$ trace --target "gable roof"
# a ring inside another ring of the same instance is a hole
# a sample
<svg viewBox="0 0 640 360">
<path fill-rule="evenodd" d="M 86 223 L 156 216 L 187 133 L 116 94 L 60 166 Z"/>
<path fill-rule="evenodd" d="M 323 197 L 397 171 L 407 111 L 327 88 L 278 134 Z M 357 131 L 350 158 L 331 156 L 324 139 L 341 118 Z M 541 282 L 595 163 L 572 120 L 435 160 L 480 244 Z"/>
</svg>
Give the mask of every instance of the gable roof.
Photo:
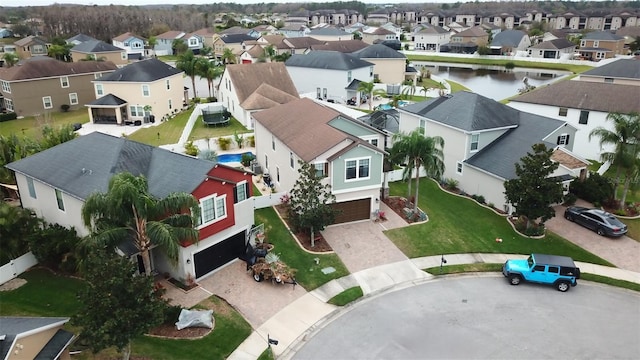
<svg viewBox="0 0 640 360">
<path fill-rule="evenodd" d="M 357 137 L 350 135 L 329 125 L 331 121 L 339 117 L 351 120 L 356 123 L 363 124 L 335 110 L 319 104 L 308 98 L 302 98 L 270 109 L 254 113 L 253 117 L 271 133 L 283 143 L 305 162 L 310 162 L 333 147 L 347 140 L 368 145 Z"/>
<path fill-rule="evenodd" d="M 404 54 L 392 49 L 385 45 L 379 43 L 371 45 L 365 48 L 352 53 L 355 56 L 361 59 L 406 59 L 406 56 Z"/>
<path fill-rule="evenodd" d="M 46 57 L 42 57 L 42 59 L 25 61 L 10 68 L 0 68 L 0 79 L 7 81 L 14 81 L 36 79 L 49 77 L 73 75 L 88 74 L 98 72 L 103 72 L 116 70 L 117 66 L 113 62 L 107 61 L 103 62 L 93 61 L 85 61 L 69 63 Z"/>
<path fill-rule="evenodd" d="M 363 34 L 374 35 L 395 35 L 395 32 L 389 30 L 383 27 L 379 27 L 371 28 L 373 27 L 369 27 L 362 30 Z"/>
<path fill-rule="evenodd" d="M 576 47 L 576 45 L 572 42 L 565 38 L 558 38 L 560 39 L 555 39 L 547 41 L 542 42 L 531 47 L 531 48 L 536 49 L 564 49 L 572 47 Z"/>
<path fill-rule="evenodd" d="M 632 85 L 623 85 L 585 81 L 567 80 L 541 87 L 529 92 L 511 99 L 511 101 L 570 108 L 606 112 L 618 112 L 623 113 L 640 112 L 640 103 L 638 100 L 639 87 Z"/>
<path fill-rule="evenodd" d="M 22 39 L 18 40 L 13 43 L 13 45 L 22 47 L 28 45 L 32 43 L 44 45 L 46 42 L 45 40 L 36 36 L 30 35 Z"/>
<path fill-rule="evenodd" d="M 460 32 L 454 35 L 454 36 L 467 37 L 481 37 L 488 36 L 487 32 L 481 27 L 479 26 L 475 26 Z"/>
<path fill-rule="evenodd" d="M 593 32 L 589 32 L 585 34 L 582 38 L 584 40 L 588 40 L 609 41 L 615 41 L 624 40 L 623 36 L 616 35 L 610 32 L 606 31 L 595 31 Z"/>
<path fill-rule="evenodd" d="M 360 40 L 352 39 L 347 40 L 335 41 L 328 41 L 324 44 L 312 45 L 311 48 L 313 50 L 336 51 L 346 53 L 352 53 L 359 50 L 364 49 L 370 45 Z"/>
<path fill-rule="evenodd" d="M 67 39 L 66 40 L 67 43 L 71 43 L 76 41 L 81 43 L 82 42 L 83 42 L 95 40 L 98 40 L 92 37 L 81 33 Z"/>
<path fill-rule="evenodd" d="M 325 28 L 314 29 L 309 32 L 309 36 L 317 35 L 320 36 L 351 36 L 353 35 L 342 30 L 338 29 L 334 27 L 327 27 Z"/>
<path fill-rule="evenodd" d="M 156 36 L 156 39 L 162 39 L 173 40 L 182 38 L 185 34 L 185 32 L 180 31 L 170 30 Z"/>
<path fill-rule="evenodd" d="M 298 93 L 293 82 L 283 62 L 272 62 L 270 63 L 238 64 L 231 64 L 226 66 L 226 72 L 233 83 L 236 94 L 240 103 L 242 103 L 263 84 L 267 84 L 293 96 L 298 97 Z"/>
<path fill-rule="evenodd" d="M 323 44 L 326 42 L 310 37 L 306 36 L 304 37 L 299 37 L 287 38 L 283 39 L 283 42 L 293 48 L 298 49 L 305 48 L 309 48 L 313 45 Z"/>
<path fill-rule="evenodd" d="M 298 99 L 298 97 L 276 88 L 268 84 L 263 83 L 240 104 L 243 109 L 248 110 L 266 109 Z"/>
<path fill-rule="evenodd" d="M 375 65 L 367 61 L 362 60 L 352 55 L 333 51 L 312 51 L 307 54 L 294 54 L 285 62 L 286 66 L 297 67 L 301 67 L 322 69 L 343 70 L 352 70 Z"/>
<path fill-rule="evenodd" d="M 86 53 L 113 52 L 121 52 L 124 50 L 117 47 L 99 40 L 90 40 L 80 43 L 72 48 L 71 51 Z"/>
<path fill-rule="evenodd" d="M 132 63 L 109 74 L 103 76 L 95 81 L 139 82 L 151 82 L 182 73 L 182 71 L 175 68 L 168 64 L 154 58 L 151 58 Z"/>
<path fill-rule="evenodd" d="M 598 67 L 594 68 L 583 73 L 581 75 L 595 76 L 600 77 L 627 78 L 625 79 L 640 79 L 640 59 L 636 58 L 631 58 L 629 59 L 620 59 Z"/>
<path fill-rule="evenodd" d="M 238 26 L 234 26 L 220 31 L 220 35 L 224 35 L 241 34 L 245 34 L 245 35 L 252 31 L 253 30 L 245 28 Z"/>
<path fill-rule="evenodd" d="M 441 34 L 448 33 L 450 32 L 440 26 L 434 25 L 430 25 L 422 24 L 423 28 L 417 33 L 422 34 Z"/>
<path fill-rule="evenodd" d="M 220 37 L 220 40 L 227 44 L 240 43 L 247 40 L 255 40 L 255 38 L 245 33 L 234 33 L 230 34 L 225 34 Z"/>
<path fill-rule="evenodd" d="M 491 46 L 502 46 L 515 47 L 519 45 L 524 36 L 528 36 L 525 32 L 518 30 L 505 30 L 495 35 L 491 43 Z"/>
<path fill-rule="evenodd" d="M 404 111 L 421 116 L 454 128 L 469 132 L 500 128 L 514 127 L 518 124 L 517 120 L 519 111 L 496 101 L 477 94 L 465 91 L 461 91 L 450 95 L 444 96 L 418 103 L 404 106 L 399 111 Z"/>
<path fill-rule="evenodd" d="M 133 38 L 134 38 L 145 41 L 144 40 L 146 39 L 142 37 L 134 34 L 130 32 L 126 32 L 112 39 L 115 41 L 123 42 L 128 39 Z"/>
<path fill-rule="evenodd" d="M 483 148 L 471 157 L 465 161 L 465 163 L 495 175 L 506 180 L 518 178 L 515 172 L 515 164 L 520 162 L 520 159 L 525 156 L 531 151 L 533 145 L 537 143 L 544 143 L 548 149 L 556 147 L 555 143 L 547 142 L 543 140 L 553 132 L 565 124 L 565 122 L 525 112 L 516 111 L 515 118 L 518 126 L 509 130 L 490 144 Z"/>
<path fill-rule="evenodd" d="M 128 102 L 112 94 L 108 94 L 88 103 L 87 105 L 91 105 L 112 106 L 119 106 L 127 103 Z"/>
<path fill-rule="evenodd" d="M 158 197 L 165 197 L 173 192 L 181 192 L 192 193 L 204 180 L 207 174 L 216 164 L 212 162 L 187 156 L 152 146 L 98 132 L 93 132 L 7 165 L 9 169 L 33 178 L 81 200 L 96 192 L 107 192 L 110 178 L 118 173 L 127 171 L 136 176 L 144 175 L 148 181 L 150 193 Z"/>
<path fill-rule="evenodd" d="M 0 359 L 4 359 L 8 356 L 14 342 L 19 335 L 25 335 L 34 332 L 40 332 L 63 325 L 69 321 L 69 318 L 55 317 L 0 317 L 0 334 L 5 335 L 4 341 L 0 341 Z M 55 355 L 57 356 L 62 349 L 67 346 L 74 335 L 63 330 L 63 336 L 58 336 L 58 341 L 51 342 L 45 345 L 41 352 L 51 353 L 60 350 Z M 61 348 L 61 340 L 66 340 Z M 57 332 L 52 339 L 58 335 Z M 46 357 L 49 359 L 56 357 Z"/>
</svg>

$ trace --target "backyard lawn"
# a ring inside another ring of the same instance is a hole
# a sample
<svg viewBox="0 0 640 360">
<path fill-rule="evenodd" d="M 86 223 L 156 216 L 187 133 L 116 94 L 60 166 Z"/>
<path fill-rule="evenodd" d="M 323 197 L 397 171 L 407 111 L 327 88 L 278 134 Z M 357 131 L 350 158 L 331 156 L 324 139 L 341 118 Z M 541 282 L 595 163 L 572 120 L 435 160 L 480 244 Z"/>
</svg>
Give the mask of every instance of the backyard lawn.
<svg viewBox="0 0 640 360">
<path fill-rule="evenodd" d="M 184 111 L 179 113 L 172 119 L 162 122 L 160 125 L 147 128 L 142 128 L 127 136 L 128 139 L 155 146 L 167 144 L 174 144 L 178 142 L 191 113 L 191 111 Z"/>
<path fill-rule="evenodd" d="M 549 63 L 529 61 L 505 59 L 471 58 L 448 57 L 444 56 L 426 55 L 414 55 L 410 54 L 406 57 L 411 61 L 425 61 L 436 62 L 459 63 L 469 64 L 490 65 L 504 65 L 510 62 L 514 64 L 516 67 L 520 67 L 544 69 L 563 70 L 570 71 L 574 73 L 580 73 L 592 69 L 593 67 L 586 65 L 577 65 L 558 63 Z"/>
<path fill-rule="evenodd" d="M 536 252 L 570 256 L 579 261 L 612 266 L 611 264 L 564 239 L 552 233 L 548 233 L 543 239 L 531 239 L 518 235 L 511 227 L 505 218 L 494 213 L 490 210 L 475 204 L 472 200 L 452 195 L 441 190 L 436 183 L 423 177 L 420 182 L 419 207 L 428 214 L 430 220 L 426 223 L 387 231 L 386 235 L 410 258 L 443 254 L 462 253 L 505 253 L 526 254 Z M 405 196 L 407 186 L 405 182 L 394 182 L 390 184 L 390 195 Z M 495 238 L 502 238 L 503 242 L 496 242 Z"/>
<path fill-rule="evenodd" d="M 79 110 L 64 112 L 52 112 L 46 115 L 32 116 L 25 117 L 22 119 L 18 119 L 4 122 L 0 122 L 0 135 L 7 136 L 11 134 L 15 134 L 19 136 L 24 136 L 33 139 L 40 139 L 42 128 L 46 125 L 56 127 L 67 124 L 79 123 L 83 124 L 89 122 L 89 116 L 86 109 L 81 109 Z"/>
<path fill-rule="evenodd" d="M 196 121 L 189 137 L 190 140 L 208 139 L 215 139 L 221 136 L 226 136 L 234 134 L 236 131 L 238 134 L 249 133 L 252 131 L 246 129 L 239 121 L 232 117 L 229 122 L 229 125 L 225 126 L 209 126 L 203 123 L 201 115 Z"/>
</svg>

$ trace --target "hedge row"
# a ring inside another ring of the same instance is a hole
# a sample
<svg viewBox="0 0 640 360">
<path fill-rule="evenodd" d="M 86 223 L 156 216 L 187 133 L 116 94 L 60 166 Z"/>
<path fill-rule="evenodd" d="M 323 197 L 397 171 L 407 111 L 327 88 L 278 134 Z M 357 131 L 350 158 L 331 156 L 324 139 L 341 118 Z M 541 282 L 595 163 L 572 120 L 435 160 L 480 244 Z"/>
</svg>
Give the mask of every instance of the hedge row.
<svg viewBox="0 0 640 360">
<path fill-rule="evenodd" d="M 0 114 L 0 122 L 8 121 L 17 119 L 17 114 L 14 112 L 10 112 L 12 113 L 4 113 Z"/>
</svg>

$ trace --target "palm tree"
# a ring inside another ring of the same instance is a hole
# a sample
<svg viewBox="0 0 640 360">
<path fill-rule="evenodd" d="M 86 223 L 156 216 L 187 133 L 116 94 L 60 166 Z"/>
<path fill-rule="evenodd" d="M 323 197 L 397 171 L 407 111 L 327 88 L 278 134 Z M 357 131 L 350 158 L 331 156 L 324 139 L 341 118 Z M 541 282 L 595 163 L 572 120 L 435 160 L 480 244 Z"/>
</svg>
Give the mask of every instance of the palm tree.
<svg viewBox="0 0 640 360">
<path fill-rule="evenodd" d="M 390 151 L 396 159 L 404 157 L 407 161 L 409 166 L 413 165 L 415 173 L 415 186 L 414 213 L 417 213 L 418 207 L 419 175 L 420 166 L 424 168 L 427 175 L 439 179 L 442 175 L 444 171 L 443 151 L 444 145 L 444 139 L 439 136 L 429 137 L 424 135 L 422 129 L 417 129 L 408 134 L 402 133 L 398 133 L 393 136 L 394 143 Z"/>
<path fill-rule="evenodd" d="M 203 78 L 207 79 L 209 92 L 209 97 L 213 97 L 213 81 L 222 75 L 224 71 L 224 67 L 220 66 L 217 66 L 205 58 L 201 58 L 198 64 L 198 75 Z"/>
<path fill-rule="evenodd" d="M 375 84 L 372 82 L 361 82 L 358 84 L 357 91 L 359 92 L 367 95 L 368 97 L 369 111 L 372 111 L 372 102 L 373 92 Z"/>
<path fill-rule="evenodd" d="M 7 66 L 7 67 L 11 67 L 16 64 L 19 60 L 19 58 L 17 54 L 13 53 L 5 53 L 2 58 Z"/>
<path fill-rule="evenodd" d="M 600 156 L 602 161 L 607 161 L 616 166 L 616 174 L 614 180 L 614 199 L 617 200 L 617 189 L 620 182 L 621 176 L 624 172 L 630 176 L 634 172 L 634 168 L 637 164 L 638 153 L 640 150 L 640 114 L 636 113 L 625 114 L 615 113 L 611 113 L 607 115 L 607 120 L 612 121 L 614 130 L 610 130 L 603 127 L 598 127 L 592 130 L 589 135 L 589 139 L 595 136 L 600 138 L 600 146 L 607 145 L 615 146 L 613 152 L 603 152 Z M 623 192 L 625 196 L 628 189 L 628 183 L 626 180 Z M 623 206 L 626 199 L 624 197 L 619 205 Z"/>
<path fill-rule="evenodd" d="M 150 255 L 149 251 L 151 247 L 157 245 L 163 249 L 171 261 L 177 263 L 181 241 L 198 241 L 199 233 L 194 227 L 195 219 L 199 214 L 198 202 L 192 195 L 185 193 L 173 193 L 162 199 L 158 199 L 149 193 L 147 179 L 143 176 L 135 176 L 129 173 L 123 172 L 115 175 L 110 179 L 107 193 L 94 193 L 87 198 L 82 209 L 82 218 L 85 225 L 92 230 L 91 235 L 85 239 L 85 245 L 89 248 L 95 246 L 114 248 L 123 241 L 132 240 L 142 257 L 146 275 L 151 275 Z"/>
<path fill-rule="evenodd" d="M 157 39 L 155 36 L 151 36 L 147 41 L 148 46 L 150 51 L 154 56 L 155 54 L 155 47 L 157 44 Z"/>
<path fill-rule="evenodd" d="M 422 92 L 423 92 L 425 97 L 426 97 L 428 92 L 430 88 L 427 85 L 423 84 L 420 90 Z"/>
<path fill-rule="evenodd" d="M 190 49 L 184 53 L 178 56 L 178 60 L 176 63 L 176 68 L 185 72 L 185 74 L 191 78 L 194 93 L 194 97 L 197 98 L 197 90 L 195 84 L 195 77 L 198 73 L 199 61 Z"/>
<path fill-rule="evenodd" d="M 185 53 L 188 49 L 188 46 L 184 40 L 180 39 L 174 39 L 172 42 L 172 48 L 174 52 L 174 55 L 177 55 Z"/>
<path fill-rule="evenodd" d="M 236 57 L 232 50 L 229 48 L 225 48 L 221 57 L 221 61 L 222 60 L 224 64 L 232 64 L 236 63 Z"/>
</svg>

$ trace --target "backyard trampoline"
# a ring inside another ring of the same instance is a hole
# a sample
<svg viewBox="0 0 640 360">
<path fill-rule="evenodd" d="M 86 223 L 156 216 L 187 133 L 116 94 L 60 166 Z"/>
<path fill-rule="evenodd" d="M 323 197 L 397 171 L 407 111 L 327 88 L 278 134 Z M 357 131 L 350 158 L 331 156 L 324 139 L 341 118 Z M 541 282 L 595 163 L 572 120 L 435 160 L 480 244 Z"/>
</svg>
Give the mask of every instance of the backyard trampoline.
<svg viewBox="0 0 640 360">
<path fill-rule="evenodd" d="M 230 114 L 227 110 L 221 103 L 209 105 L 201 110 L 204 123 L 208 126 L 212 125 L 216 126 L 220 125 L 225 126 L 229 124 Z"/>
</svg>

